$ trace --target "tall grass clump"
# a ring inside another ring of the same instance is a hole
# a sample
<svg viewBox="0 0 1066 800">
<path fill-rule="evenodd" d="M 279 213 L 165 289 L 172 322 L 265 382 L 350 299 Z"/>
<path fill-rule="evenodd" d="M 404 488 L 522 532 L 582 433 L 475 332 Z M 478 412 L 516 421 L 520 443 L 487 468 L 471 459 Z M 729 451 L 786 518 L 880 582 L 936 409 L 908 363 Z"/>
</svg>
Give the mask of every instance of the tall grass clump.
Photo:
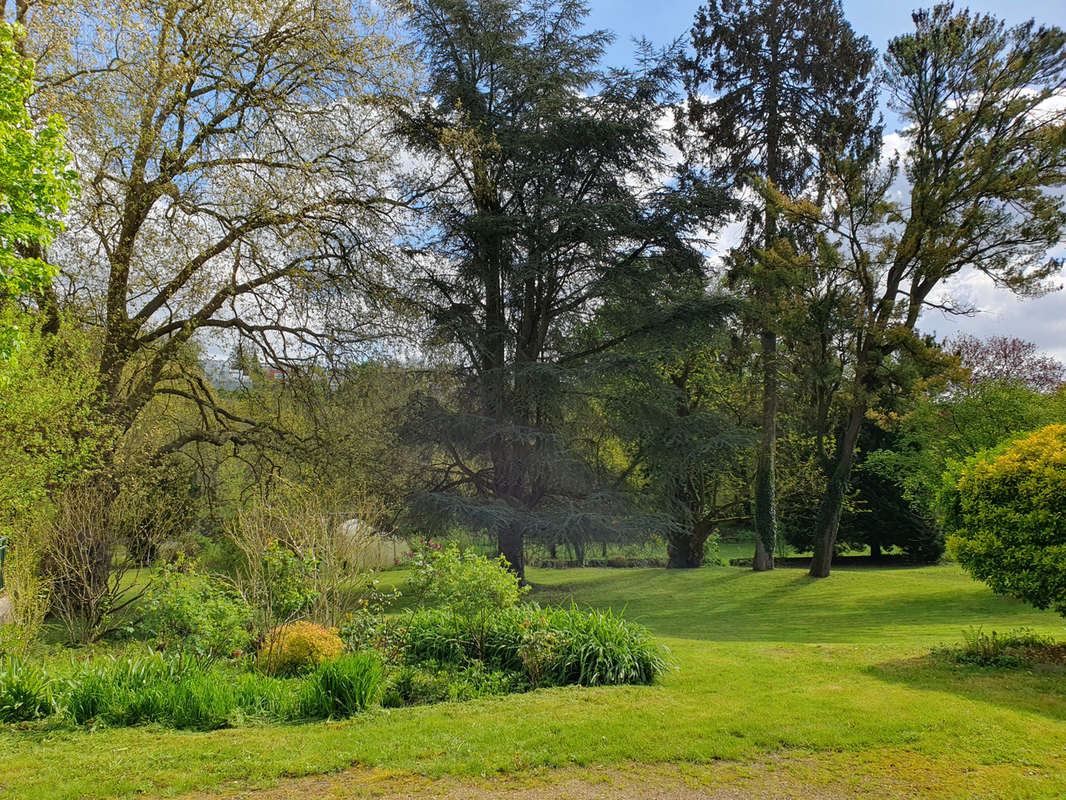
<svg viewBox="0 0 1066 800">
<path fill-rule="evenodd" d="M 541 608 L 533 603 L 496 611 L 487 621 L 479 619 L 471 623 L 443 609 L 420 609 L 409 613 L 402 622 L 404 653 L 407 661 L 414 664 L 430 662 L 459 665 L 480 662 L 488 669 L 524 673 L 531 686 L 651 684 L 668 669 L 665 650 L 654 642 L 645 627 L 628 621 L 611 611 Z"/>
<path fill-rule="evenodd" d="M 665 650 L 653 641 L 649 632 L 644 626 L 626 620 L 609 609 L 583 611 L 572 606 L 568 609 L 551 609 L 531 624 L 527 638 L 538 636 L 538 629 L 546 632 L 548 640 L 545 647 L 549 654 L 540 677 L 543 683 L 554 685 L 578 684 L 588 686 L 632 684 L 651 684 L 668 669 Z"/>
<path fill-rule="evenodd" d="M 384 670 L 380 658 L 373 652 L 364 652 L 343 656 L 333 661 L 320 664 L 304 682 L 300 699 L 300 710 L 305 718 L 341 718 L 351 716 L 366 709 L 378 701 L 384 682 Z"/>
<path fill-rule="evenodd" d="M 236 673 L 201 660 L 184 658 L 176 659 L 154 654 L 141 657 L 95 661 L 75 666 L 68 678 L 57 681 L 56 704 L 65 718 L 78 726 L 91 723 L 115 726 L 126 726 L 154 723 L 180 729 L 209 730 L 232 726 L 248 719 L 286 720 L 298 717 L 296 689 L 288 682 L 256 673 Z"/>
<path fill-rule="evenodd" d="M 38 719 L 49 715 L 52 711 L 52 681 L 43 670 L 15 656 L 9 656 L 0 661 L 0 722 L 11 723 Z"/>
</svg>

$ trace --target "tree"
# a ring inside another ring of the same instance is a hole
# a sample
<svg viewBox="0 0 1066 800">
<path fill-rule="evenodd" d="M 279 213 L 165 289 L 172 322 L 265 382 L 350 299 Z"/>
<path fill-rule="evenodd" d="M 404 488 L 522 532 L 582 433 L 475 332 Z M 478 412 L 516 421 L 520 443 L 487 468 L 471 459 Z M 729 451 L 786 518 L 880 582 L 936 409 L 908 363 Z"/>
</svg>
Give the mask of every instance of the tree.
<svg viewBox="0 0 1066 800">
<path fill-rule="evenodd" d="M 696 56 L 683 62 L 689 121 L 701 138 L 690 148 L 709 164 L 716 181 L 742 189 L 760 178 L 790 196 L 820 191 L 817 185 L 822 150 L 857 146 L 869 154 L 879 132 L 869 126 L 875 109 L 869 78 L 876 54 L 866 37 L 857 37 L 845 18 L 839 0 L 711 0 L 697 12 L 691 35 Z M 779 235 L 790 235 L 781 227 L 775 208 L 753 201 L 748 204 L 745 244 L 732 256 L 734 282 L 746 284 L 755 301 L 752 307 L 760 331 L 763 377 L 761 435 L 754 484 L 756 541 L 755 570 L 772 570 L 777 527 L 774 471 L 778 408 L 778 322 L 774 308 L 789 285 L 789 276 L 760 258 L 758 250 L 772 248 Z M 709 89 L 715 93 L 709 100 L 703 92 Z"/>
<path fill-rule="evenodd" d="M 656 529 L 666 540 L 669 568 L 695 568 L 704 564 L 707 545 L 719 524 L 743 518 L 742 508 L 747 504 L 745 451 L 753 444 L 745 387 L 738 377 L 737 353 L 725 324 L 735 316 L 739 305 L 729 297 L 705 295 L 701 280 L 688 279 L 691 308 L 680 314 L 684 304 L 680 297 L 669 297 L 664 307 L 695 323 L 650 325 L 649 333 L 632 337 L 614 356 L 586 381 L 586 388 L 600 412 L 604 428 L 593 433 L 597 439 L 609 438 L 617 443 L 618 453 L 613 469 L 606 470 L 617 484 L 628 485 L 650 510 L 665 517 Z M 623 329 L 662 300 L 652 295 L 642 311 L 606 302 L 596 319 L 607 333 Z"/>
<path fill-rule="evenodd" d="M 580 1 L 420 0 L 412 5 L 410 25 L 428 67 L 428 98 L 407 121 L 405 133 L 435 172 L 422 235 L 413 243 L 416 300 L 431 322 L 429 344 L 455 355 L 466 380 L 457 409 L 428 396 L 419 408 L 417 436 L 433 442 L 439 468 L 433 508 L 495 535 L 499 550 L 520 577 L 523 573 L 523 541 L 527 533 L 614 526 L 618 510 L 558 430 L 560 399 L 573 371 L 626 335 L 587 344 L 571 335 L 589 322 L 601 297 L 625 295 L 635 306 L 665 270 L 699 271 L 701 257 L 684 239 L 696 211 L 660 183 L 668 175 L 661 119 L 670 70 L 647 54 L 639 72 L 597 69 L 608 35 L 602 32 L 579 33 L 588 9 Z M 699 212 L 711 216 L 710 199 Z"/>
<path fill-rule="evenodd" d="M 311 357 L 322 343 L 338 344 L 329 323 L 346 307 L 362 310 L 375 306 L 373 299 L 342 305 L 336 295 L 378 284 L 374 240 L 396 202 L 382 174 L 389 157 L 381 112 L 370 105 L 400 89 L 403 63 L 379 19 L 365 7 L 329 0 L 314 3 L 213 0 L 205 2 L 118 3 L 104 7 L 63 0 L 15 4 L 28 32 L 26 48 L 40 53 L 34 109 L 62 111 L 76 140 L 84 183 L 68 234 L 55 241 L 51 256 L 62 268 L 56 292 L 42 298 L 40 311 L 48 317 L 60 306 L 88 300 L 87 325 L 97 326 L 100 342 L 98 373 L 102 412 L 118 431 L 129 431 L 154 398 L 165 395 L 194 403 L 231 433 L 245 423 L 222 410 L 209 384 L 188 367 L 189 352 L 214 337 L 233 336 L 277 361 Z M 200 430 L 184 442 L 207 440 L 212 432 Z M 324 295 L 332 312 L 322 312 Z"/>
<path fill-rule="evenodd" d="M 1018 384 L 1039 392 L 1050 393 L 1059 389 L 1066 381 L 1066 367 L 1056 359 L 1039 351 L 1035 344 L 1015 337 L 992 336 L 982 340 L 970 335 L 960 334 L 945 344 L 945 348 L 958 356 L 962 366 L 970 370 L 969 385 L 978 386 L 993 382 Z"/>
<path fill-rule="evenodd" d="M 839 267 L 835 270 L 852 288 L 856 304 L 855 329 L 849 345 L 846 399 L 819 513 L 816 547 L 810 575 L 828 577 L 842 507 L 860 433 L 872 400 L 887 382 L 886 366 L 894 354 L 918 348 L 914 330 L 924 308 L 932 304 L 954 309 L 935 294 L 947 279 L 966 269 L 979 270 L 1015 293 L 1038 293 L 1060 264 L 1046 257 L 1066 227 L 1066 200 L 1054 190 L 1066 182 L 1066 112 L 1047 101 L 1066 88 L 1066 33 L 1030 22 L 1010 29 L 990 16 L 955 11 L 950 3 L 914 14 L 915 32 L 893 39 L 886 55 L 885 80 L 892 105 L 906 123 L 907 149 L 903 154 L 871 170 L 852 158 L 842 157 L 826 162 L 833 181 L 826 205 L 782 202 L 790 221 L 815 225 L 836 248 Z M 910 185 L 906 203 L 895 202 L 890 195 L 901 167 Z"/>
<path fill-rule="evenodd" d="M 61 219 L 76 188 L 76 178 L 64 140 L 64 126 L 59 116 L 51 115 L 36 127 L 27 110 L 27 103 L 34 88 L 34 64 L 20 54 L 17 43 L 21 30 L 15 26 L 0 22 L 0 205 L 4 209 L 0 215 L 0 311 L 8 300 L 34 294 L 51 281 L 53 270 L 39 255 L 40 250 L 50 244 L 62 227 Z M 6 320 L 0 322 L 0 358 L 9 357 L 17 342 L 18 329 Z"/>
<path fill-rule="evenodd" d="M 1042 609 L 1050 607 L 1066 616 L 1066 425 L 1052 425 L 1000 448 L 980 454 L 946 477 L 942 500 L 945 510 L 945 522 L 950 534 L 949 547 L 960 564 L 978 580 L 985 581 L 996 593 L 1015 597 Z"/>
<path fill-rule="evenodd" d="M 875 449 L 868 447 L 863 469 L 896 484 L 902 489 L 904 499 L 924 517 L 936 517 L 936 496 L 941 488 L 944 473 L 951 462 L 962 462 L 1005 441 L 1046 425 L 1066 422 L 1066 393 L 1048 395 L 1018 383 L 991 383 L 955 384 L 956 390 L 946 393 L 941 388 L 919 397 L 915 405 L 893 423 L 891 440 Z"/>
</svg>

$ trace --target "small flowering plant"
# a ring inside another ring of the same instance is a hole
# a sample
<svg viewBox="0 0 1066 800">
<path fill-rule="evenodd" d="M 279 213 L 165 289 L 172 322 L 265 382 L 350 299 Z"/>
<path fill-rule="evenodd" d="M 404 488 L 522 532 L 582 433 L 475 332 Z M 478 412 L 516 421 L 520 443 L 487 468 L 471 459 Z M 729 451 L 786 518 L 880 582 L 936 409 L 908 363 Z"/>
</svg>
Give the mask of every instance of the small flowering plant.
<svg viewBox="0 0 1066 800">
<path fill-rule="evenodd" d="M 413 551 L 405 552 L 403 557 L 417 567 L 423 567 L 432 560 L 435 555 L 443 552 L 443 546 L 430 538 L 421 537 L 417 546 Z"/>
</svg>

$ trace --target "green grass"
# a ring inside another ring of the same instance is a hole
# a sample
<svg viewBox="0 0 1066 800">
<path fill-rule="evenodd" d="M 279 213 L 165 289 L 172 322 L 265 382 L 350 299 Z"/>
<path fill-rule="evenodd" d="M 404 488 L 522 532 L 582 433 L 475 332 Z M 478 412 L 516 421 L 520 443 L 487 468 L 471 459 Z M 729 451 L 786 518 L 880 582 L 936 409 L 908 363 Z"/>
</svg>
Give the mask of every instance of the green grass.
<svg viewBox="0 0 1066 800">
<path fill-rule="evenodd" d="M 968 625 L 1001 630 L 1021 626 L 1063 637 L 1063 619 L 994 596 L 953 567 L 837 570 L 828 581 L 812 581 L 799 569 L 758 575 L 737 568 L 710 568 L 687 572 L 623 569 L 530 571 L 535 600 L 625 609 L 627 617 L 643 622 L 670 647 L 676 668 L 660 686 L 547 690 L 457 704 L 374 711 L 342 723 L 261 726 L 198 734 L 147 728 L 84 731 L 10 731 L 0 737 L 0 798 L 124 797 L 218 791 L 358 765 L 465 778 L 570 766 L 675 763 L 713 767 L 721 758 L 754 763 L 780 753 L 779 771 L 801 764 L 803 784 L 815 789 L 864 770 L 902 785 L 901 797 L 1061 798 L 1066 795 L 1066 672 L 1057 667 L 1019 671 L 942 664 L 923 657 L 933 643 L 958 639 Z"/>
</svg>

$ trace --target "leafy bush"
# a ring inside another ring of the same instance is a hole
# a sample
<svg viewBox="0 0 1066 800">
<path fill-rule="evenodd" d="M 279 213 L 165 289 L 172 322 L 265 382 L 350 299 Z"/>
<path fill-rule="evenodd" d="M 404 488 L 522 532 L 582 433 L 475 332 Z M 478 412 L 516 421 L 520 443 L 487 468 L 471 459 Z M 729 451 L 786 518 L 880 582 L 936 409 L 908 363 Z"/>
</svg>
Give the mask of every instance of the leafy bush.
<svg viewBox="0 0 1066 800">
<path fill-rule="evenodd" d="M 980 628 L 971 628 L 963 631 L 964 641 L 958 645 L 944 645 L 934 649 L 934 655 L 947 658 L 957 663 L 1001 667 L 1021 666 L 1030 661 L 1034 650 L 1047 650 L 1055 647 L 1054 640 L 1050 637 L 1038 634 L 1026 628 L 1013 629 L 1002 634 L 993 631 L 988 635 Z"/>
<path fill-rule="evenodd" d="M 402 624 L 404 653 L 409 663 L 468 664 L 480 661 L 487 669 L 523 674 L 532 685 L 606 685 L 653 682 L 667 670 L 666 654 L 652 639 L 644 627 L 627 621 L 610 611 L 540 608 L 533 603 L 496 612 L 482 630 L 440 609 L 423 609 L 406 614 Z"/>
<path fill-rule="evenodd" d="M 253 613 L 251 606 L 219 577 L 199 572 L 180 558 L 176 564 L 162 566 L 157 570 L 142 602 L 141 630 L 167 649 L 181 649 L 199 655 L 214 657 L 226 655 L 246 648 L 250 642 Z"/>
<path fill-rule="evenodd" d="M 471 657 L 482 660 L 487 637 L 500 611 L 515 607 L 529 587 L 521 587 L 516 576 L 509 569 L 503 556 L 491 560 L 472 551 L 462 551 L 454 543 L 443 549 L 431 542 L 423 542 L 423 547 L 415 555 L 417 567 L 415 575 L 411 580 L 414 595 L 421 605 L 436 605 L 451 621 L 456 637 L 473 643 L 475 651 Z"/>
<path fill-rule="evenodd" d="M 300 557 L 291 550 L 272 540 L 262 554 L 263 572 L 267 576 L 268 592 L 264 600 L 275 620 L 289 620 L 309 610 L 319 595 L 314 587 L 313 578 L 316 562 L 313 556 Z"/>
<path fill-rule="evenodd" d="M 370 649 L 376 650 L 388 659 L 393 659 L 398 655 L 397 628 L 396 622 L 388 613 L 388 609 L 401 597 L 401 593 L 396 589 L 386 592 L 379 589 L 379 581 L 375 578 L 360 598 L 356 610 L 348 614 L 339 631 L 340 638 L 352 652 Z"/>
<path fill-rule="evenodd" d="M 43 671 L 15 656 L 8 656 L 0 664 L 0 722 L 18 722 L 32 720 L 47 716 L 52 711 L 52 682 Z"/>
<path fill-rule="evenodd" d="M 331 661 L 339 657 L 345 648 L 336 630 L 305 621 L 298 621 L 274 628 L 267 634 L 259 651 L 259 667 L 268 674 L 277 675 L 298 674 L 325 662 Z"/>
<path fill-rule="evenodd" d="M 362 584 L 368 576 L 368 555 L 376 546 L 375 523 L 382 513 L 376 501 L 355 489 L 321 483 L 294 483 L 279 478 L 262 491 L 250 509 L 238 511 L 230 530 L 234 546 L 242 553 L 237 574 L 242 590 L 259 612 L 259 627 L 264 630 L 297 617 L 330 626 L 339 625 L 354 608 Z M 355 516 L 344 523 L 339 515 L 341 511 Z"/>
<path fill-rule="evenodd" d="M 364 652 L 345 656 L 318 666 L 304 684 L 299 707 L 307 718 L 341 718 L 351 716 L 366 709 L 377 700 L 383 683 L 384 672 L 380 658 L 373 652 Z"/>
<path fill-rule="evenodd" d="M 1015 597 L 1042 609 L 1050 607 L 1066 616 L 1066 424 L 1045 427 L 1029 436 L 978 455 L 947 473 L 941 499 L 950 552 L 972 576 L 987 583 L 996 593 Z"/>
<path fill-rule="evenodd" d="M 416 571 L 411 581 L 414 594 L 422 604 L 438 604 L 447 608 L 457 616 L 467 618 L 479 617 L 489 612 L 514 606 L 528 589 L 519 585 L 517 578 L 508 568 L 506 560 L 502 555 L 495 559 L 489 559 L 470 550 L 462 551 L 454 543 L 442 549 L 430 542 L 423 542 L 422 548 L 414 554 L 416 561 Z"/>
</svg>

